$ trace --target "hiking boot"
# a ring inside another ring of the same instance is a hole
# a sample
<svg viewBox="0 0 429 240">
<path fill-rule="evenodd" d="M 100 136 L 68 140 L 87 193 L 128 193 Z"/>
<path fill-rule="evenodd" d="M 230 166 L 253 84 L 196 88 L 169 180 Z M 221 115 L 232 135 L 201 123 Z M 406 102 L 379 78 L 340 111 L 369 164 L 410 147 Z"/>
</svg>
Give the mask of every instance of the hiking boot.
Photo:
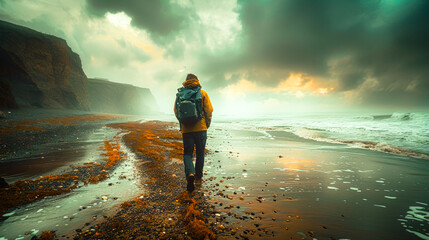
<svg viewBox="0 0 429 240">
<path fill-rule="evenodd" d="M 194 174 L 189 174 L 187 180 L 187 191 L 190 193 L 194 191 L 195 187 L 194 182 L 195 178 Z"/>
</svg>

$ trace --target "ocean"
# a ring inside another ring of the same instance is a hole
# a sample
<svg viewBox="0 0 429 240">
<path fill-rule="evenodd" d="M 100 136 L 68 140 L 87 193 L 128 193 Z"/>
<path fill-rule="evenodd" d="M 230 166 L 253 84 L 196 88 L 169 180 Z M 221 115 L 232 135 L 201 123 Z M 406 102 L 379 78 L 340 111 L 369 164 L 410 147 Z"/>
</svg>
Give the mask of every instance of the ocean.
<svg viewBox="0 0 429 240">
<path fill-rule="evenodd" d="M 257 130 L 265 134 L 269 134 L 267 130 L 278 130 L 290 132 L 302 138 L 335 143 L 346 144 L 351 147 L 362 148 L 425 159 L 429 159 L 429 113 L 417 112 L 413 113 L 370 114 L 311 114 L 267 116 L 257 116 L 250 118 L 233 118 L 221 115 L 220 120 L 213 120 L 227 128 L 242 129 L 250 129 Z"/>
</svg>

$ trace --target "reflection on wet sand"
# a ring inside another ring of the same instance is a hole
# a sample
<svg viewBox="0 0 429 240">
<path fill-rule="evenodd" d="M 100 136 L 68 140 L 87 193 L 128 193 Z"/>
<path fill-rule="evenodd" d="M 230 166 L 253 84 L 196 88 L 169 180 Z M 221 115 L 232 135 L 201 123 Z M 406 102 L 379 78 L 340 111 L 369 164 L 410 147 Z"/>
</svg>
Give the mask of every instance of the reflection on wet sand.
<svg viewBox="0 0 429 240">
<path fill-rule="evenodd" d="M 126 163 L 115 169 L 120 160 L 125 159 L 132 161 L 132 155 L 128 156 L 124 150 L 119 151 L 120 147 L 119 140 L 122 135 L 116 135 L 117 131 L 109 128 L 101 127 L 85 138 L 59 145 L 52 144 L 43 148 L 48 153 L 38 157 L 19 159 L 8 159 L 2 163 L 2 172 L 5 166 L 10 165 L 9 170 L 5 176 L 7 180 L 20 179 L 6 188 L 0 188 L 1 193 L 0 210 L 3 217 L 0 226 L 0 236 L 11 238 L 30 238 L 42 230 L 56 229 L 57 234 L 70 231 L 70 226 L 79 226 L 95 215 L 112 210 L 112 206 L 119 204 L 116 200 L 129 197 L 135 195 L 137 187 L 135 183 L 131 184 L 132 174 L 133 164 Z M 108 183 L 109 191 L 96 185 L 86 185 L 100 182 L 109 177 Z M 121 176 L 125 170 L 130 174 L 127 183 L 116 186 L 119 182 L 123 182 Z M 87 210 L 77 216 L 80 210 L 93 208 L 95 210 Z M 108 200 L 110 195 L 116 195 L 106 204 L 102 204 Z M 116 136 L 106 141 L 107 136 Z M 50 147 L 56 150 L 49 153 Z M 39 175 L 50 173 L 44 177 Z"/>
<path fill-rule="evenodd" d="M 143 235 L 152 238 L 178 238 L 189 239 L 202 237 L 224 239 L 314 239 L 383 239 L 387 238 L 410 239 L 418 237 L 424 239 L 428 236 L 427 199 L 429 180 L 424 177 L 429 169 L 425 163 L 414 159 L 361 149 L 352 149 L 345 145 L 302 139 L 290 133 L 280 131 L 263 133 L 248 129 L 240 130 L 228 128 L 228 124 L 214 124 L 213 130 L 209 131 L 208 152 L 206 160 L 204 182 L 191 196 L 184 195 L 185 184 L 181 159 L 181 145 L 177 125 L 155 121 L 146 123 L 136 122 L 115 125 L 125 131 L 125 141 L 137 157 L 136 164 L 145 192 L 132 200 L 122 201 L 120 210 L 116 214 L 98 222 L 78 228 L 78 237 L 93 238 L 137 237 Z M 95 208 L 115 199 L 114 195 L 100 195 L 97 199 L 79 209 Z M 123 171 L 111 184 L 118 185 L 127 173 Z M 32 209 L 32 213 L 44 213 L 46 208 Z M 74 198 L 64 194 L 64 205 L 69 200 Z M 196 225 L 205 227 L 203 231 L 195 230 Z M 96 185 L 89 185 L 95 187 L 94 191 L 102 189 Z"/>
<path fill-rule="evenodd" d="M 283 171 L 290 170 L 295 171 L 308 171 L 314 168 L 317 165 L 310 159 L 299 159 L 295 158 L 283 157 L 282 155 L 278 155 L 280 156 L 276 158 L 281 165 L 281 167 L 279 168 L 274 168 Z"/>
<path fill-rule="evenodd" d="M 426 203 L 427 192 L 423 186 L 429 182 L 418 176 L 408 174 L 410 168 L 414 172 L 426 172 L 427 165 L 415 161 L 396 157 L 392 155 L 357 149 L 352 149 L 342 145 L 305 140 L 295 141 L 288 132 L 283 139 L 280 132 L 273 140 L 271 135 L 257 140 L 251 131 L 247 139 L 245 131 L 235 132 L 238 136 L 224 130 L 212 132 L 209 148 L 219 150 L 209 155 L 208 175 L 216 179 L 205 183 L 207 194 L 211 196 L 211 202 L 221 212 L 213 218 L 217 221 L 223 220 L 232 230 L 219 237 L 225 239 L 235 237 L 255 239 L 264 238 L 294 239 L 305 238 L 337 238 L 354 239 L 370 238 L 381 239 L 387 236 L 406 239 L 429 234 L 424 224 L 413 229 L 413 233 L 400 226 L 405 224 L 397 220 L 403 213 L 400 209 L 417 200 Z M 384 164 L 389 162 L 400 162 L 400 165 Z"/>
</svg>

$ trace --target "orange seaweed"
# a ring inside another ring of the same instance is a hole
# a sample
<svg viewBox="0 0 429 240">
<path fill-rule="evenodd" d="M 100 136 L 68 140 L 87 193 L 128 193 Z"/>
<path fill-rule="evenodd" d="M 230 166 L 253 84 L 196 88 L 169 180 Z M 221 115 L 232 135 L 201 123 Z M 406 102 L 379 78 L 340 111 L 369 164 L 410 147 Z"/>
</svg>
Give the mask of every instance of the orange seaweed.
<svg viewBox="0 0 429 240">
<path fill-rule="evenodd" d="M 42 232 L 42 233 L 39 238 L 41 240 L 52 240 L 56 237 L 55 236 L 54 232 L 50 231 L 46 231 Z"/>
<path fill-rule="evenodd" d="M 78 177 L 68 173 L 63 175 L 50 175 L 33 180 L 24 180 L 18 181 L 13 184 L 8 188 L 4 188 L 0 189 L 0 195 L 2 196 L 0 199 L 0 216 L 2 216 L 6 210 L 23 204 L 32 202 L 41 199 L 48 196 L 52 196 L 68 192 L 77 187 L 76 184 L 66 188 L 63 188 L 57 185 L 64 182 L 68 179 L 77 179 Z M 57 183 L 57 184 L 42 184 L 42 182 Z M 36 188 L 37 186 L 37 190 L 33 190 Z"/>
<path fill-rule="evenodd" d="M 132 122 L 113 124 L 108 125 L 109 127 L 118 128 L 129 131 L 127 135 L 125 135 L 124 140 L 130 144 L 133 151 L 145 156 L 149 159 L 157 161 L 161 161 L 173 158 L 181 159 L 183 155 L 183 143 L 181 142 L 182 136 L 180 132 L 174 129 L 173 131 L 174 123 L 155 121 L 151 121 L 149 122 Z"/>
<path fill-rule="evenodd" d="M 135 200 L 137 206 L 140 207 L 146 207 L 150 205 L 145 201 L 143 201 L 138 198 L 134 199 L 134 202 Z"/>
<path fill-rule="evenodd" d="M 112 124 L 108 125 L 110 127 L 120 129 L 127 134 L 123 138 L 127 145 L 136 154 L 143 157 L 144 167 L 147 171 L 149 178 L 146 182 L 148 184 L 153 184 L 158 181 L 172 189 L 177 188 L 177 176 L 166 170 L 166 166 L 172 166 L 169 164 L 171 159 L 181 159 L 183 155 L 183 145 L 181 141 L 182 135 L 177 129 L 177 124 L 158 121 L 151 121 L 149 122 L 132 122 Z M 176 198 L 173 197 L 169 198 L 177 205 L 176 199 L 183 207 L 183 211 L 179 211 L 185 224 L 186 229 L 193 239 L 215 239 L 216 236 L 207 226 L 205 217 L 199 209 L 198 202 L 194 199 L 189 197 L 188 192 L 184 192 Z M 126 238 L 131 233 L 152 227 L 149 225 L 142 224 L 139 229 L 124 225 L 122 221 L 115 218 L 110 221 L 94 235 L 90 237 L 98 240 L 102 236 L 109 234 L 117 238 Z M 123 214 L 133 213 L 139 208 L 143 208 L 155 205 L 162 209 L 166 203 L 160 202 L 148 202 L 138 198 L 131 201 L 126 201 L 121 204 L 122 208 L 126 209 Z M 106 141 L 100 149 L 105 150 L 104 156 L 114 156 L 115 145 L 114 141 Z M 169 192 L 157 193 L 158 194 L 173 195 L 175 191 Z M 148 215 L 144 218 L 150 220 L 154 216 Z M 160 238 L 167 237 L 167 235 L 161 235 Z M 172 234 L 172 237 L 180 236 Z"/>
<path fill-rule="evenodd" d="M 40 127 L 31 126 L 25 125 L 13 125 L 11 126 L 0 126 L 0 131 L 1 135 L 9 135 L 16 132 L 21 131 L 29 131 L 27 130 L 36 131 L 46 131 L 47 129 Z"/>
<path fill-rule="evenodd" d="M 79 180 L 79 176 L 68 173 L 60 175 L 49 175 L 33 180 L 25 180 L 17 181 L 8 188 L 0 189 L 0 195 L 2 196 L 0 199 L 0 216 L 4 215 L 4 212 L 11 208 L 38 200 L 48 196 L 58 195 L 64 193 L 69 192 L 77 187 L 77 180 Z M 118 138 L 117 137 L 105 142 L 105 148 L 110 150 L 105 154 L 108 156 L 107 161 L 103 168 L 108 169 L 112 167 L 116 164 L 123 158 L 122 156 L 123 152 L 119 151 L 120 147 Z M 109 177 L 108 176 L 104 169 L 101 173 L 95 176 L 91 176 L 85 180 L 82 179 L 84 184 L 95 184 Z M 88 172 L 94 172 L 100 164 L 95 162 L 85 163 L 85 167 L 90 168 Z M 65 188 L 61 185 L 68 180 L 75 180 L 75 185 Z"/>
<path fill-rule="evenodd" d="M 106 152 L 101 154 L 109 157 L 103 159 L 107 161 L 106 165 L 103 167 L 106 169 L 108 169 L 114 166 L 125 157 L 122 156 L 125 154 L 123 151 L 119 151 L 120 149 L 119 139 L 116 138 L 115 140 L 115 138 L 109 141 L 104 141 L 104 147 L 106 150 Z M 114 144 L 113 141 L 116 141 Z"/>
<path fill-rule="evenodd" d="M 122 203 L 121 202 L 121 206 L 122 208 L 126 208 L 130 206 L 131 205 L 130 202 L 126 201 Z"/>
<path fill-rule="evenodd" d="M 39 120 L 38 122 L 66 125 L 74 125 L 78 122 L 83 122 L 81 121 L 89 122 L 112 119 L 120 118 L 125 117 L 120 115 L 104 114 L 89 114 L 87 115 L 79 115 L 73 116 L 61 117 L 46 119 Z"/>
<path fill-rule="evenodd" d="M 98 183 L 98 182 L 103 180 L 109 177 L 108 176 L 106 173 L 103 173 L 97 176 L 94 176 L 90 177 L 86 180 L 84 182 L 85 185 L 89 183 L 94 184 Z"/>
<path fill-rule="evenodd" d="M 82 115 L 52 118 L 47 119 L 33 120 L 5 120 L 8 126 L 0 126 L 0 133 L 3 135 L 9 135 L 16 132 L 23 131 L 44 131 L 48 130 L 43 125 L 47 123 L 67 126 L 76 124 L 79 122 L 91 122 L 105 120 L 115 119 L 119 118 L 123 118 L 126 116 L 107 114 L 88 114 L 86 115 Z"/>
<path fill-rule="evenodd" d="M 184 210 L 182 214 L 185 224 L 186 229 L 190 232 L 193 239 L 202 239 L 206 240 L 215 239 L 216 235 L 206 226 L 205 219 L 202 213 L 198 209 L 197 201 L 194 199 L 189 197 L 189 194 L 184 190 L 177 198 L 178 201 L 183 204 L 189 204 Z"/>
</svg>

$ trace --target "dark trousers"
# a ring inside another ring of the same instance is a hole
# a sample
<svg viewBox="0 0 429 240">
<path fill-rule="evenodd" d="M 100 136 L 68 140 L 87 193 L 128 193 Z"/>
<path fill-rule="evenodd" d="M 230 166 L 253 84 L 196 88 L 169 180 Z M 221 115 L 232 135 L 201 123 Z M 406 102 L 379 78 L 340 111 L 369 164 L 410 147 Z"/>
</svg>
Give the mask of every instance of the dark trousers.
<svg viewBox="0 0 429 240">
<path fill-rule="evenodd" d="M 187 178 L 190 173 L 195 175 L 196 179 L 201 179 L 203 175 L 204 160 L 205 148 L 207 136 L 207 131 L 202 131 L 198 132 L 182 133 L 184 148 L 184 153 L 183 157 L 185 168 L 185 172 Z M 196 159 L 195 168 L 192 161 L 194 145 L 196 149 Z"/>
</svg>

